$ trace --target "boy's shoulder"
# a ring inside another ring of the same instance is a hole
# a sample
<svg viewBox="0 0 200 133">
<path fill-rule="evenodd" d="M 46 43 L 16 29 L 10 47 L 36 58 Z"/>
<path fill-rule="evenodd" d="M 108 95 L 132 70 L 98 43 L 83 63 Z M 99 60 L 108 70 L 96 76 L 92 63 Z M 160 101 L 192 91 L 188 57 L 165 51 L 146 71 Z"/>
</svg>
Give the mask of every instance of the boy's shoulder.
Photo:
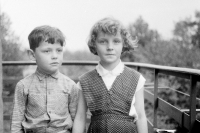
<svg viewBox="0 0 200 133">
<path fill-rule="evenodd" d="M 60 74 L 59 77 L 59 78 L 65 82 L 73 85 L 76 84 L 74 80 L 67 76 L 62 73 L 58 73 Z"/>
<path fill-rule="evenodd" d="M 70 78 L 62 73 L 58 73 L 60 74 L 59 77 L 64 80 L 70 82 L 75 83 L 73 79 Z"/>
<path fill-rule="evenodd" d="M 35 76 L 35 73 L 33 73 L 25 77 L 20 80 L 19 80 L 18 84 L 19 82 L 24 84 L 32 81 Z"/>
</svg>

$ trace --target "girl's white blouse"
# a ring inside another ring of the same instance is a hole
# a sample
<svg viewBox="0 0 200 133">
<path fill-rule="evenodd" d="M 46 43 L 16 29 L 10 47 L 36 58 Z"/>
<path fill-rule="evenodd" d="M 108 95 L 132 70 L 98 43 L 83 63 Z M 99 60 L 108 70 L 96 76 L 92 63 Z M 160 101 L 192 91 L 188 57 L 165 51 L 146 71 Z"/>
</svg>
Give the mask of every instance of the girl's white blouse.
<svg viewBox="0 0 200 133">
<path fill-rule="evenodd" d="M 120 62 L 122 61 L 120 60 L 119 64 L 111 71 L 106 70 L 99 62 L 98 65 L 97 64 L 96 69 L 98 73 L 102 78 L 108 90 L 111 88 L 113 83 L 117 76 L 121 74 L 123 72 L 124 68 L 124 63 Z M 135 94 L 133 97 L 131 106 L 129 114 L 130 116 L 134 116 L 137 121 L 138 117 L 137 113 L 135 109 L 134 102 L 135 104 Z M 138 83 L 136 88 L 136 92 L 134 93 L 136 93 L 141 89 L 143 88 L 146 80 L 142 75 L 140 75 Z M 80 83 L 78 83 L 78 87 L 79 85 L 80 89 L 82 89 Z"/>
</svg>

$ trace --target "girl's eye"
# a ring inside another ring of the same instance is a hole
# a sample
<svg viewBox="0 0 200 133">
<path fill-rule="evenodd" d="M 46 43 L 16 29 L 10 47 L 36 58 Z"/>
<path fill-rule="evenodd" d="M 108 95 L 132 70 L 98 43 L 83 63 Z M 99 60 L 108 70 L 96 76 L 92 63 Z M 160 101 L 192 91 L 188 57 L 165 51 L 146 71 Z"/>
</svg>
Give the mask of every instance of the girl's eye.
<svg viewBox="0 0 200 133">
<path fill-rule="evenodd" d="M 58 49 L 57 52 L 61 53 L 63 50 L 62 49 Z"/>
<path fill-rule="evenodd" d="M 105 44 L 107 42 L 104 40 L 99 41 L 100 44 Z"/>
<path fill-rule="evenodd" d="M 120 43 L 122 41 L 118 40 L 114 40 L 114 43 Z"/>
</svg>

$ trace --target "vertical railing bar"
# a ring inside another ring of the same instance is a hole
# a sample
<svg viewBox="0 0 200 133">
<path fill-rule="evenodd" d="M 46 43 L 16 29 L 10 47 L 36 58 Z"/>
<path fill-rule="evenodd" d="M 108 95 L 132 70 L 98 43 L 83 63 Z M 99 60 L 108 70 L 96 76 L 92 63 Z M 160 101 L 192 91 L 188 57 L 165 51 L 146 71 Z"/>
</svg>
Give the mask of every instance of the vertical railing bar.
<svg viewBox="0 0 200 133">
<path fill-rule="evenodd" d="M 195 76 L 191 75 L 190 78 L 190 127 L 189 131 L 190 133 L 194 132 L 194 126 L 196 118 L 196 100 L 197 86 L 197 78 L 196 80 Z"/>
<path fill-rule="evenodd" d="M 158 103 L 158 69 L 155 69 L 154 72 L 154 119 L 153 124 L 154 122 L 154 127 L 156 130 L 157 126 L 157 117 Z"/>
<path fill-rule="evenodd" d="M 136 69 L 139 73 L 141 67 L 137 66 Z"/>
</svg>

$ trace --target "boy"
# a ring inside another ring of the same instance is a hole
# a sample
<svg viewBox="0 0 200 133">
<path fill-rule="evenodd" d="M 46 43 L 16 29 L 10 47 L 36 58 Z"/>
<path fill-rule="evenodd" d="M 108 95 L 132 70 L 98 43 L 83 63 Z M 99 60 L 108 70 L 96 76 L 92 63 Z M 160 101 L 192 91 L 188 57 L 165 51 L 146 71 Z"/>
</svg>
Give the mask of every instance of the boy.
<svg viewBox="0 0 200 133">
<path fill-rule="evenodd" d="M 78 89 L 74 81 L 59 72 L 59 67 L 61 66 L 63 59 L 63 48 L 65 44 L 65 39 L 63 33 L 59 29 L 45 25 L 45 26 L 36 27 L 29 35 L 28 38 L 30 46 L 30 50 L 28 50 L 28 54 L 31 60 L 36 61 L 37 67 L 36 72 L 29 76 L 19 81 L 16 86 L 14 98 L 14 104 L 12 117 L 11 128 L 11 133 L 67 133 L 71 132 L 71 130 L 76 111 L 78 99 Z"/>
</svg>

